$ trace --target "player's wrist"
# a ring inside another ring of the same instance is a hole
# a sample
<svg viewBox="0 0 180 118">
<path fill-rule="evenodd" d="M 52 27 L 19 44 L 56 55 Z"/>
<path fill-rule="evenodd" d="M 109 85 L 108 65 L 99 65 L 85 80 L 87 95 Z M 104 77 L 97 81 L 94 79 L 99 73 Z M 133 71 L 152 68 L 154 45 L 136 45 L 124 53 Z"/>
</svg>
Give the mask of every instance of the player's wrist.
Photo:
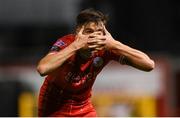
<svg viewBox="0 0 180 118">
<path fill-rule="evenodd" d="M 77 51 L 78 50 L 82 48 L 80 44 L 79 46 L 77 42 L 73 42 L 71 45 L 73 49 Z"/>
<path fill-rule="evenodd" d="M 111 40 L 107 46 L 107 47 L 109 50 L 113 50 L 118 48 L 120 42 L 119 42 L 115 40 Z"/>
</svg>

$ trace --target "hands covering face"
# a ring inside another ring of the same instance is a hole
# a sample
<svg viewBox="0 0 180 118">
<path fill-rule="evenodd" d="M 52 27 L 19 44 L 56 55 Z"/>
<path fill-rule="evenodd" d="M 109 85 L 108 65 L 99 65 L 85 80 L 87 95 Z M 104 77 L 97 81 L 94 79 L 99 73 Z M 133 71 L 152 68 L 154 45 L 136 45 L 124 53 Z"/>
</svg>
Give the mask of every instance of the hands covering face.
<svg viewBox="0 0 180 118">
<path fill-rule="evenodd" d="M 88 48 L 95 49 L 95 51 L 106 49 L 110 49 L 111 47 L 111 45 L 114 40 L 110 33 L 109 33 L 104 25 L 103 24 L 104 35 L 98 35 L 98 32 L 95 32 L 89 36 L 89 39 L 87 43 L 88 43 Z"/>
<path fill-rule="evenodd" d="M 107 30 L 103 24 L 103 29 L 104 33 L 101 32 L 103 31 L 95 31 L 92 33 L 87 34 L 83 34 L 84 28 L 84 26 L 82 26 L 82 27 L 76 36 L 76 42 L 78 42 L 79 46 L 84 49 L 89 49 L 93 51 L 94 52 L 96 52 L 100 50 L 106 49 L 110 49 L 112 48 L 112 44 L 114 40 L 115 41 L 111 35 Z"/>
</svg>

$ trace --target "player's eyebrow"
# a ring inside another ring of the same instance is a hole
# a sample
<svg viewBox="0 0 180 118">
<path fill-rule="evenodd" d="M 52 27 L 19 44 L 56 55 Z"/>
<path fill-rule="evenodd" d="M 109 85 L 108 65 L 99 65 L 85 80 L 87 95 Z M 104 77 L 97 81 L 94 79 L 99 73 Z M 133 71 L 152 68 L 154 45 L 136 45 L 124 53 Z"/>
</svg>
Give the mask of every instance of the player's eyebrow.
<svg viewBox="0 0 180 118">
<path fill-rule="evenodd" d="M 99 29 L 96 30 L 98 31 L 103 31 L 103 28 L 99 28 Z"/>
<path fill-rule="evenodd" d="M 92 30 L 92 28 L 85 28 L 85 30 Z"/>
</svg>

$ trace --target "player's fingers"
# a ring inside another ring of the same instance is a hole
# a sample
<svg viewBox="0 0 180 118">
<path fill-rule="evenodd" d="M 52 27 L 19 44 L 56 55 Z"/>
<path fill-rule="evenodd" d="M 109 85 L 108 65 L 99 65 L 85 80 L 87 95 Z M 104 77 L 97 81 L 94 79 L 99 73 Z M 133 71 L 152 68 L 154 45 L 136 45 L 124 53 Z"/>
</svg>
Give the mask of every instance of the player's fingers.
<svg viewBox="0 0 180 118">
<path fill-rule="evenodd" d="M 104 24 L 103 26 L 103 30 L 104 28 L 105 35 L 110 34 L 106 28 Z"/>
<path fill-rule="evenodd" d="M 107 42 L 103 39 L 95 39 L 87 41 L 88 44 L 95 44 L 93 43 L 98 44 L 105 44 Z"/>
<path fill-rule="evenodd" d="M 92 49 L 93 48 L 97 48 L 99 46 L 97 45 L 93 44 L 95 45 L 89 45 L 88 48 Z"/>
<path fill-rule="evenodd" d="M 96 41 L 88 41 L 87 44 L 92 45 L 92 44 L 96 44 L 98 42 Z"/>
<path fill-rule="evenodd" d="M 101 44 L 105 43 L 105 41 L 100 39 L 92 39 L 94 40 L 90 40 L 86 43 L 91 44 Z"/>
<path fill-rule="evenodd" d="M 106 48 L 103 46 L 95 48 L 95 50 L 102 50 Z"/>
<path fill-rule="evenodd" d="M 107 43 L 103 41 L 99 41 L 98 43 L 97 41 L 97 45 L 102 45 L 100 46 L 104 45 L 103 46 Z"/>
<path fill-rule="evenodd" d="M 106 45 L 106 43 L 104 42 L 97 42 L 95 43 L 89 43 L 88 46 L 90 48 L 96 48 L 101 47 Z"/>
<path fill-rule="evenodd" d="M 94 41 L 105 41 L 106 39 L 106 37 L 104 36 L 93 37 L 89 36 L 88 39 L 89 37 L 89 42 Z"/>
<path fill-rule="evenodd" d="M 82 34 L 84 29 L 84 25 L 83 25 L 80 30 L 78 34 Z"/>
</svg>

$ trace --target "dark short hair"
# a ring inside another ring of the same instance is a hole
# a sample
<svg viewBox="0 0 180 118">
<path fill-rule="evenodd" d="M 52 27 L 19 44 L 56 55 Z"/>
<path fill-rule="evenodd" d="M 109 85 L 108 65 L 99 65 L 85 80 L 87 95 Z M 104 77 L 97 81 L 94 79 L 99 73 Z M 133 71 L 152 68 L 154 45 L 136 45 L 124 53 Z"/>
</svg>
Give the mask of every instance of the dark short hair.
<svg viewBox="0 0 180 118">
<path fill-rule="evenodd" d="M 107 23 L 107 15 L 105 15 L 101 12 L 92 8 L 88 8 L 90 9 L 86 9 L 80 12 L 77 17 L 76 20 L 76 24 L 77 22 L 76 26 L 80 26 L 87 23 L 92 22 L 97 22 L 97 23 L 101 21 L 105 24 Z"/>
</svg>

